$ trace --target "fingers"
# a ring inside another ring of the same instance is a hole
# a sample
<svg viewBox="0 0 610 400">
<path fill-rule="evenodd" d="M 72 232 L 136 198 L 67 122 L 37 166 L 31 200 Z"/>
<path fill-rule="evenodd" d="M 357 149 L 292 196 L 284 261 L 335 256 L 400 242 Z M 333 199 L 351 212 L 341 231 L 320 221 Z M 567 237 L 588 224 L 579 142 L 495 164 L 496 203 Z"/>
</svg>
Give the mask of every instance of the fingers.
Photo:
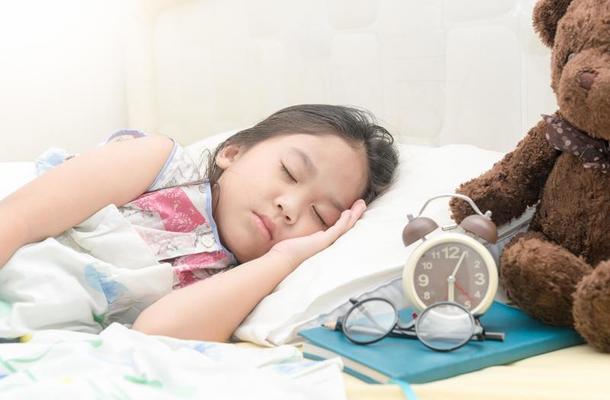
<svg viewBox="0 0 610 400">
<path fill-rule="evenodd" d="M 363 200 L 358 200 L 353 204 L 351 208 L 342 212 L 339 218 L 334 225 L 323 231 L 319 231 L 309 236 L 309 239 L 318 242 L 321 249 L 325 248 L 332 244 L 337 239 L 353 227 L 355 223 L 361 216 L 367 207 Z"/>
<path fill-rule="evenodd" d="M 333 227 L 329 228 L 341 233 L 342 233 L 350 227 L 352 218 L 353 218 L 353 213 L 351 209 L 347 210 L 345 210 L 342 212 L 340 217 Z"/>
<path fill-rule="evenodd" d="M 325 230 L 321 230 L 304 237 L 287 239 L 276 244 L 272 249 L 285 252 L 288 254 L 294 254 L 296 248 L 299 252 L 304 254 L 304 259 L 328 247 L 351 228 L 362 215 L 366 209 L 366 204 L 362 199 L 355 201 L 351 208 L 342 212 L 338 220 L 332 226 Z M 292 250 L 285 250 L 292 247 Z"/>
<path fill-rule="evenodd" d="M 332 230 L 335 234 L 336 233 L 340 235 L 351 229 L 356 222 L 362 215 L 366 209 L 366 204 L 363 199 L 358 199 L 352 206 L 349 210 L 344 210 L 341 215 L 338 221 L 330 228 L 326 231 Z"/>
<path fill-rule="evenodd" d="M 351 211 L 349 227 L 351 228 L 355 223 L 362 215 L 366 209 L 368 207 L 367 206 L 364 200 L 360 199 L 356 200 L 350 209 Z"/>
</svg>

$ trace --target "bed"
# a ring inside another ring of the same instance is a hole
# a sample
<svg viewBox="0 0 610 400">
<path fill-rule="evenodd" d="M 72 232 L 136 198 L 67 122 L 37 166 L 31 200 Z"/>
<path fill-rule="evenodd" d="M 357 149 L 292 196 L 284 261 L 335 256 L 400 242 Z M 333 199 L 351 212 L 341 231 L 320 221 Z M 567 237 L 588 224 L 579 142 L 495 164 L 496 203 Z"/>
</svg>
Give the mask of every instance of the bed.
<svg viewBox="0 0 610 400">
<path fill-rule="evenodd" d="M 596 352 L 588 346 L 581 345 L 522 360 L 509 365 L 497 366 L 432 383 L 411 385 L 413 391 L 419 399 L 511 399 L 606 399 L 610 386 L 606 378 L 610 369 L 608 355 Z M 398 386 L 392 385 L 375 386 L 364 384 L 351 377 L 346 378 L 349 399 L 400 399 L 402 395 Z"/>
<path fill-rule="evenodd" d="M 404 399 L 410 393 L 421 399 L 465 398 L 470 399 L 554 398 L 605 398 L 610 389 L 606 376 L 610 368 L 610 357 L 584 345 L 567 348 L 502 366 L 498 366 L 426 384 L 413 384 L 407 392 L 401 386 L 368 384 L 341 372 L 342 363 L 336 358 L 319 364 L 302 358 L 297 332 L 301 329 L 315 326 L 344 312 L 348 297 L 381 295 L 400 305 L 404 300 L 399 279 L 401 266 L 392 267 L 406 256 L 402 247 L 391 240 L 399 237 L 402 221 L 389 222 L 403 212 L 402 204 L 422 201 L 418 197 L 408 200 L 405 191 L 417 184 L 425 196 L 492 164 L 503 153 L 487 151 L 473 146 L 450 145 L 437 147 L 400 144 L 401 159 L 400 178 L 393 188 L 370 207 L 363 219 L 335 245 L 309 260 L 277 287 L 274 292 L 262 301 L 236 332 L 233 344 L 223 345 L 146 336 L 117 324 L 111 325 L 98 334 L 49 330 L 35 331 L 29 344 L 2 344 L 0 354 L 0 389 L 17 398 L 43 393 L 56 395 L 77 394 L 82 397 L 126 395 L 135 397 L 166 398 L 176 397 L 197 398 L 203 395 L 224 398 L 247 395 L 253 398 L 289 398 L 293 395 L 319 399 Z M 356 260 L 366 255 L 350 252 L 354 259 L 350 261 L 345 249 L 358 246 L 361 237 L 371 237 L 371 232 L 382 242 L 392 243 L 386 249 L 388 266 L 368 264 L 368 269 L 359 269 Z M 0 188 L 0 198 L 35 176 L 33 162 L 17 163 L 0 163 L 0 173 L 6 178 Z M 426 186 L 421 182 L 429 179 L 429 165 L 456 165 L 463 159 L 470 160 L 445 179 L 434 179 L 435 185 Z M 187 147 L 194 154 L 222 139 L 227 132 Z M 235 388 L 249 387 L 248 391 L 230 390 L 219 381 L 239 383 Z M 316 290 L 303 290 L 308 282 L 328 282 L 327 288 L 317 284 Z M 446 211 L 440 206 L 436 211 L 439 219 Z M 333 262 L 334 268 L 323 268 Z M 316 390 L 310 390 L 312 380 Z"/>
<path fill-rule="evenodd" d="M 211 136 L 204 146 L 217 142 L 223 135 L 211 135 L 249 125 L 286 104 L 313 102 L 352 104 L 371 108 L 402 144 L 410 177 L 423 177 L 416 169 L 443 160 L 449 165 L 469 160 L 458 172 L 432 168 L 438 186 L 428 185 L 426 194 L 437 193 L 489 167 L 539 119 L 539 114 L 553 112 L 556 106 L 548 84 L 548 53 L 531 31 L 532 0 L 503 1 L 465 0 L 406 1 L 398 0 L 285 2 L 280 0 L 242 1 L 136 1 L 126 28 L 126 103 L 129 126 L 173 136 L 183 143 L 195 143 L 203 136 Z M 233 381 L 252 388 L 251 397 L 286 398 L 292 389 L 310 386 L 312 381 L 323 382 L 324 393 L 304 392 L 307 398 L 402 399 L 407 397 L 399 385 L 369 385 L 339 371 L 339 364 L 330 363 L 316 373 L 299 375 L 297 371 L 312 367 L 293 348 L 280 345 L 295 342 L 297 330 L 339 313 L 350 294 L 381 291 L 400 302 L 396 281 L 406 252 L 392 250 L 377 271 L 364 270 L 349 283 L 335 275 L 316 274 L 314 268 L 291 275 L 241 326 L 232 345 L 237 364 L 248 358 L 238 350 L 249 349 L 280 351 L 270 359 L 291 361 L 283 365 L 288 380 L 258 371 L 264 362 L 254 363 Z M 418 399 L 536 399 L 609 398 L 610 357 L 581 345 L 431 383 L 410 385 Z M 98 354 L 97 362 L 115 366 L 122 384 L 128 384 L 133 395 L 158 398 L 195 396 L 198 392 L 180 385 L 194 375 L 185 374 L 203 348 L 194 343 L 142 337 L 118 326 L 106 334 L 124 344 Z M 321 267 L 383 225 L 392 248 L 396 249 L 403 222 L 390 215 L 403 215 L 420 204 L 426 195 L 408 197 L 407 190 L 420 182 L 407 179 L 399 189 L 373 207 L 348 239 L 338 242 L 334 250 L 311 261 Z M 74 358 L 70 376 L 57 369 L 48 380 L 40 380 L 36 390 L 61 394 L 122 395 L 119 389 L 97 383 L 92 360 Z M 65 345 L 86 343 L 85 349 L 104 349 L 96 337 L 48 332 L 41 335 L 39 353 L 16 353 L 11 359 L 37 359 L 51 343 L 63 340 Z M 31 163 L 0 163 L 0 198 L 32 177 Z M 118 350 L 137 355 L 139 371 L 150 371 L 148 376 L 123 371 L 118 367 L 133 368 L 128 359 L 111 356 Z M 16 394 L 30 398 L 28 370 L 21 364 L 10 367 L 23 369 L 23 391 L 13 385 Z M 301 282 L 327 285 L 321 292 L 293 291 Z M 308 301 L 288 312 L 283 304 L 297 304 L 288 293 Z M 175 351 L 182 355 L 171 369 L 168 362 Z M 231 395 L 219 386 L 207 394 Z M 7 353 L 2 353 L 0 362 L 6 371 Z M 248 372 L 261 377 L 259 382 L 248 378 Z M 45 364 L 46 371 L 63 364 Z M 443 207 L 433 211 L 446 218 Z"/>
</svg>

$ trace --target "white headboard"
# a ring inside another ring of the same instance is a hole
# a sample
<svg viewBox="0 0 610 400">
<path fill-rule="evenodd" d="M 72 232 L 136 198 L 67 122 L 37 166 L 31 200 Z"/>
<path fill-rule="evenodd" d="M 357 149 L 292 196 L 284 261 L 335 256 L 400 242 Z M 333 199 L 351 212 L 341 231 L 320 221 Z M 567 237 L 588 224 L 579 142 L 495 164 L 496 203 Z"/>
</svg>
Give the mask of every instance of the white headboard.
<svg viewBox="0 0 610 400">
<path fill-rule="evenodd" d="M 421 143 L 468 143 L 495 150 L 508 151 L 539 118 L 539 114 L 553 112 L 556 106 L 550 87 L 549 52 L 539 41 L 531 26 L 532 0 L 229 0 L 169 1 L 148 2 L 139 24 L 131 27 L 127 56 L 127 97 L 129 125 L 171 135 L 186 143 L 220 131 L 247 126 L 288 105 L 307 102 L 355 105 L 370 109 L 387 128 L 403 141 Z"/>
</svg>

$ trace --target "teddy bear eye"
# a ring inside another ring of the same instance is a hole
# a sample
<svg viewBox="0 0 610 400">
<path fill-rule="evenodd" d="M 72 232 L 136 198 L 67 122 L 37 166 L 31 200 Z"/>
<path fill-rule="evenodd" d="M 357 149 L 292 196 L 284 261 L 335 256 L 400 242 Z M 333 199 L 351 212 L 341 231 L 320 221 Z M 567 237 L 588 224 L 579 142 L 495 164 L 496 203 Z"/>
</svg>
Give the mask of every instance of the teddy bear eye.
<svg viewBox="0 0 610 400">
<path fill-rule="evenodd" d="M 565 60 L 564 64 L 570 61 L 575 55 L 576 54 L 572 52 L 570 53 L 569 53 Z"/>
</svg>

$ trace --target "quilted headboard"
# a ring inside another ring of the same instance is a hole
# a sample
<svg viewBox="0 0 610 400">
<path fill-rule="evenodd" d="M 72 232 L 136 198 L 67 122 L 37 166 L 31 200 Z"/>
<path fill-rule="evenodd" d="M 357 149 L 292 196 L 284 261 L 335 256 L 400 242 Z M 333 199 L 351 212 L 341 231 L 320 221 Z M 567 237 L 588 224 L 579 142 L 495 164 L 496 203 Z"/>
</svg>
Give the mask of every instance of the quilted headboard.
<svg viewBox="0 0 610 400">
<path fill-rule="evenodd" d="M 372 111 L 403 142 L 441 144 L 448 143 L 470 143 L 485 148 L 503 151 L 510 149 L 544 113 L 553 112 L 556 106 L 549 84 L 549 50 L 543 47 L 530 26 L 534 0 L 256 0 L 212 0 L 186 1 L 154 1 L 155 6 L 148 5 L 137 35 L 131 35 L 127 63 L 127 94 L 129 125 L 162 132 L 187 143 L 223 130 L 247 126 L 280 108 L 294 103 L 319 102 L 365 106 Z"/>
</svg>

